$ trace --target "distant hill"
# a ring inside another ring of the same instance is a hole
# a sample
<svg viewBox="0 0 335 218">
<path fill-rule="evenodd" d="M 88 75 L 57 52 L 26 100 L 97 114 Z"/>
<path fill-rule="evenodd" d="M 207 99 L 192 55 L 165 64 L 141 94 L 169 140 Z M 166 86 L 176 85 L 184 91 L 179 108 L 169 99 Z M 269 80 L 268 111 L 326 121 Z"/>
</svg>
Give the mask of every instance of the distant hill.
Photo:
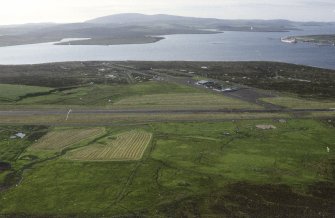
<svg viewBox="0 0 335 218">
<path fill-rule="evenodd" d="M 187 17 L 161 14 L 153 15 L 147 15 L 135 13 L 128 13 L 124 14 L 119 14 L 97 18 L 80 23 L 62 24 L 31 24 L 11 26 L 0 26 L 0 46 L 7 46 L 47 42 L 54 42 L 66 38 L 91 38 L 88 40 L 79 40 L 70 44 L 89 45 L 102 45 L 125 44 L 152 43 L 165 39 L 157 36 L 177 34 L 212 34 L 227 31 L 269 32 L 285 32 L 297 29 L 302 26 L 307 25 L 324 25 L 327 23 L 302 23 L 285 20 L 227 20 L 211 18 L 207 18 Z"/>
<path fill-rule="evenodd" d="M 199 20 L 199 18 L 194 18 L 178 16 L 160 14 L 154 15 L 147 15 L 136 13 L 125 13 L 123 14 L 119 14 L 107 16 L 102 17 L 86 21 L 86 23 L 109 24 L 108 23 L 120 24 L 135 23 L 156 22 L 179 21 L 184 20 L 190 20 L 195 19 Z"/>
<path fill-rule="evenodd" d="M 268 31 L 282 31 L 289 30 L 294 28 L 294 22 L 286 20 L 228 20 L 212 18 L 207 18 L 187 17 L 170 15 L 162 14 L 152 15 L 148 15 L 136 13 L 125 13 L 123 14 L 119 14 L 107 16 L 102 17 L 86 21 L 86 23 L 99 24 L 105 24 L 103 25 L 112 24 L 124 25 L 135 24 L 149 24 L 153 25 L 162 24 L 171 24 L 200 26 L 210 28 L 214 28 L 222 30 L 225 30 L 220 27 L 244 28 L 249 31 L 251 26 L 261 28 L 268 29 Z"/>
</svg>

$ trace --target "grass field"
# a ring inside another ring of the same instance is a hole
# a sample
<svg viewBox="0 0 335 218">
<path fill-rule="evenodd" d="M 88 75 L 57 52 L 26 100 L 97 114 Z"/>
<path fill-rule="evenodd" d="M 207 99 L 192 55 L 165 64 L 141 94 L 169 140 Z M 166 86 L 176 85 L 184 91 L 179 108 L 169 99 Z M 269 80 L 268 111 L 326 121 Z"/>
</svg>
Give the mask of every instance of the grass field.
<svg viewBox="0 0 335 218">
<path fill-rule="evenodd" d="M 182 93 L 195 92 L 196 90 L 188 87 L 170 83 L 148 82 L 135 84 L 127 85 L 121 85 L 117 84 L 109 85 L 91 85 L 72 89 L 58 92 L 48 95 L 39 96 L 27 98 L 17 103 L 17 104 L 22 105 L 66 105 L 97 106 L 110 106 L 115 102 L 121 99 L 132 96 L 139 96 L 147 94 L 156 93 Z"/>
<path fill-rule="evenodd" d="M 0 103 L 3 102 L 13 102 L 19 100 L 20 98 L 21 97 L 29 95 L 33 95 L 39 93 L 43 93 L 48 92 L 52 89 L 50 88 L 33 86 L 17 85 L 0 84 Z"/>
<path fill-rule="evenodd" d="M 262 107 L 250 103 L 227 97 L 218 94 L 206 93 L 180 93 L 178 94 L 153 94 L 149 95 L 137 96 L 122 99 L 114 104 L 115 106 L 127 108 L 171 108 L 175 109 L 198 108 L 204 108 L 206 109 L 217 108 L 233 109 L 248 108 L 253 109 Z"/>
<path fill-rule="evenodd" d="M 154 217 L 193 217 L 199 215 L 203 217 L 242 217 L 246 214 L 251 217 L 284 217 L 288 214 L 293 217 L 331 217 L 334 203 L 334 191 L 335 131 L 333 127 L 324 121 L 288 119 L 284 123 L 271 119 L 260 120 L 224 122 L 162 123 L 148 125 L 113 127 L 107 127 L 107 132 L 115 133 L 130 132 L 134 129 L 142 129 L 153 134 L 152 144 L 140 161 L 73 161 L 62 157 L 39 163 L 25 172 L 22 181 L 18 186 L 0 193 L 0 214 L 15 215 L 51 216 L 66 217 L 70 216 L 81 217 L 141 216 Z M 267 130 L 256 129 L 256 125 L 261 124 L 274 125 L 277 129 Z M 86 146 L 97 145 L 97 140 Z M 102 142 L 113 142 L 101 138 Z"/>
<path fill-rule="evenodd" d="M 50 132 L 44 136 L 31 146 L 31 149 L 43 150 L 60 151 L 67 147 L 80 142 L 87 139 L 96 137 L 104 133 L 104 129 L 102 128 L 91 128 L 87 129 L 67 129 L 55 130 Z"/>
<path fill-rule="evenodd" d="M 127 85 L 111 85 L 107 86 L 103 85 L 93 85 L 56 92 L 48 95 L 34 96 L 23 99 L 15 104 L 16 106 L 23 107 L 39 105 L 44 108 L 48 105 L 51 107 L 69 107 L 73 108 L 80 107 L 88 107 L 123 108 L 129 109 L 140 108 L 159 108 L 157 109 L 171 108 L 175 109 L 186 108 L 252 108 L 250 109 L 260 108 L 260 106 L 254 105 L 246 102 L 216 94 L 206 92 L 206 91 L 186 86 L 174 84 L 175 83 L 153 82 L 142 83 Z"/>
<path fill-rule="evenodd" d="M 264 98 L 262 99 L 263 101 L 282 106 L 289 108 L 298 109 L 324 109 L 335 108 L 335 101 L 324 101 L 310 100 L 298 98 L 288 97 L 277 97 L 273 98 Z"/>
<path fill-rule="evenodd" d="M 112 137 L 108 137 L 104 139 L 99 141 L 95 144 L 91 145 L 81 148 L 69 152 L 68 158 L 76 160 L 104 161 L 112 161 L 133 160 L 137 160 L 141 159 L 147 146 L 148 146 L 152 138 L 152 134 L 141 130 L 131 130 L 133 131 L 121 133 L 114 138 Z"/>
</svg>

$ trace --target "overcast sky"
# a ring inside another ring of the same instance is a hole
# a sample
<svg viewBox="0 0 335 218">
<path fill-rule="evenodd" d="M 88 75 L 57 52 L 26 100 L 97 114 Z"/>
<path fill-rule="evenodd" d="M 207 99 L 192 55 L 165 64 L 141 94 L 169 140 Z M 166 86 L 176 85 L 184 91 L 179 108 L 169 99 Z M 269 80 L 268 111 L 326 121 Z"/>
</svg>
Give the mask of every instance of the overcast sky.
<svg viewBox="0 0 335 218">
<path fill-rule="evenodd" d="M 101 16 L 119 13 L 137 13 L 156 14 L 161 13 L 177 15 L 205 17 L 212 17 L 230 19 L 286 19 L 304 21 L 335 21 L 335 0 L 1 0 L 0 9 L 0 24 L 12 24 L 38 22 L 80 22 L 89 19 Z"/>
</svg>

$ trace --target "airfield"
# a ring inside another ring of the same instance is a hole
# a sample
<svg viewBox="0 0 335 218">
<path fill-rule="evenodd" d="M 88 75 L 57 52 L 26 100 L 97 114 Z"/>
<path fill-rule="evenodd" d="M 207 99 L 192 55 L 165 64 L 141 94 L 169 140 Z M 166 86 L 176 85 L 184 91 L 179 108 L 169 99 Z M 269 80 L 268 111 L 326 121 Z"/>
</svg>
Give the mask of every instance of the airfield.
<svg viewBox="0 0 335 218">
<path fill-rule="evenodd" d="M 335 71 L 289 64 L 266 62 L 69 62 L 37 65 L 0 66 L 0 217 L 281 217 L 330 217 L 334 214 L 335 176 Z"/>
</svg>

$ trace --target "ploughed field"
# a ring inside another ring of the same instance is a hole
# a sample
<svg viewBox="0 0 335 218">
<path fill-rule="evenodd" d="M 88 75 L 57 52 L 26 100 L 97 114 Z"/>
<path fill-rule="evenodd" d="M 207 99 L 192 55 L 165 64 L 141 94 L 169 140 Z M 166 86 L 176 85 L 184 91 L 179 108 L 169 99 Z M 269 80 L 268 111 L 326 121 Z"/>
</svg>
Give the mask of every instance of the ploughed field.
<svg viewBox="0 0 335 218">
<path fill-rule="evenodd" d="M 137 160 L 141 159 L 147 146 L 148 146 L 152 138 L 152 134 L 144 131 L 138 130 L 132 130 L 132 131 L 121 133 L 114 137 L 109 137 L 102 140 L 98 141 L 94 144 L 81 148 L 69 152 L 68 157 L 69 159 L 78 160 L 105 161 L 114 160 L 116 161 L 129 160 Z"/>
<path fill-rule="evenodd" d="M 44 136 L 31 146 L 31 149 L 44 150 L 60 151 L 67 147 L 77 143 L 79 143 L 84 140 L 86 140 L 90 138 L 94 138 L 104 133 L 104 129 L 102 128 L 91 128 L 89 129 L 70 129 L 56 130 L 49 133 Z"/>
</svg>

